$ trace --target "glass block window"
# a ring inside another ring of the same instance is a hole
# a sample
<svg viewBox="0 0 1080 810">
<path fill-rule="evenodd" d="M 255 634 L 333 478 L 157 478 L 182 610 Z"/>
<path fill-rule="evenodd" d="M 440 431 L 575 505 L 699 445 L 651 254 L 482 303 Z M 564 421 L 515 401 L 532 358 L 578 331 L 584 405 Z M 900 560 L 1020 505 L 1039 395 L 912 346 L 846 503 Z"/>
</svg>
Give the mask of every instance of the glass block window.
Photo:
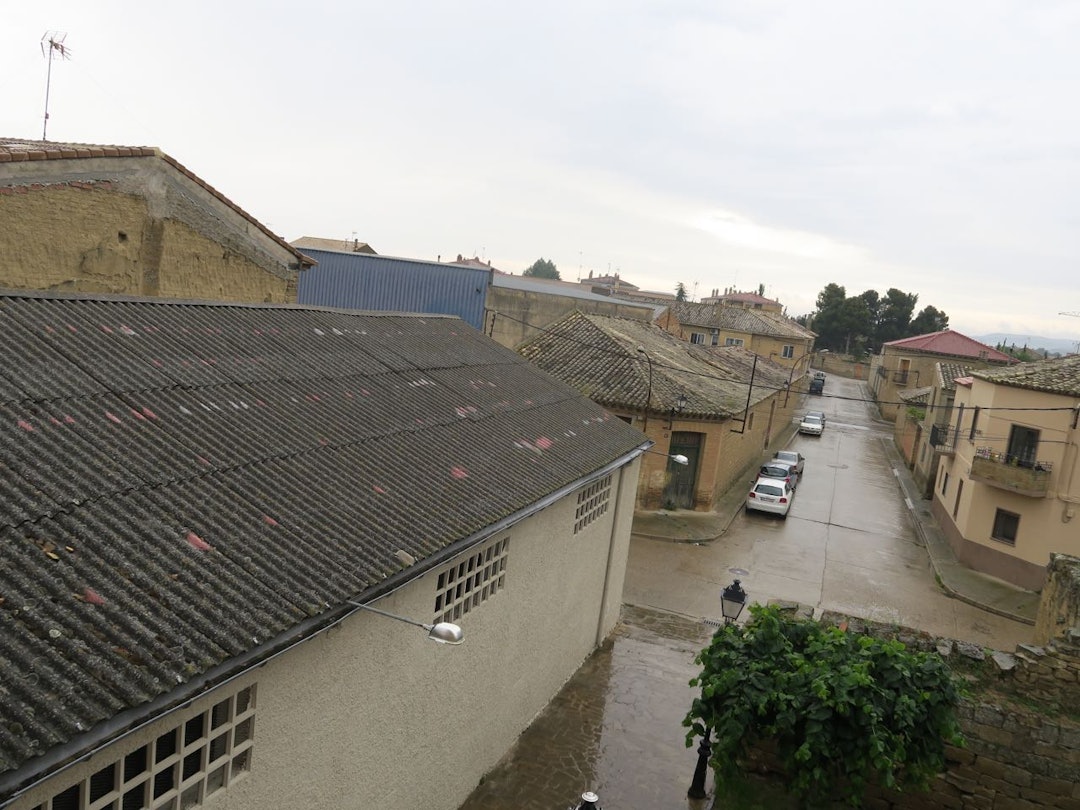
<svg viewBox="0 0 1080 810">
<path fill-rule="evenodd" d="M 609 475 L 598 480 L 579 492 L 577 498 L 577 505 L 575 513 L 574 534 L 578 533 L 594 521 L 605 514 L 609 509 L 613 476 Z"/>
<path fill-rule="evenodd" d="M 480 604 L 495 595 L 504 586 L 508 554 L 509 537 L 493 542 L 442 570 L 437 576 L 437 590 L 434 613 L 436 622 L 455 622 Z"/>
<path fill-rule="evenodd" d="M 85 780 L 57 793 L 34 810 L 183 810 L 200 806 L 211 795 L 226 788 L 232 781 L 250 770 L 255 708 L 255 686 L 250 686 L 208 707 L 205 711 L 162 733 L 152 742 L 102 767 Z"/>
</svg>

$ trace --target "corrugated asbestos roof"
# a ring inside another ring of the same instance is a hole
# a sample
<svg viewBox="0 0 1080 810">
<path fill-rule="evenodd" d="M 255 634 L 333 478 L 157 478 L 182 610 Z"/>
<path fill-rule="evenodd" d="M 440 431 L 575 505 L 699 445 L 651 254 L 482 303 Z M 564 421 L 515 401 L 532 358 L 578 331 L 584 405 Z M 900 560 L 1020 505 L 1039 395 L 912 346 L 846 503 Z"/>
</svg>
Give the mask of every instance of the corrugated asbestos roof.
<svg viewBox="0 0 1080 810">
<path fill-rule="evenodd" d="M 340 617 L 343 602 L 439 562 L 441 552 L 598 471 L 645 443 L 642 434 L 455 318 L 273 307 L 1 295 L 0 328 L 7 349 L 0 371 L 0 554 L 0 776 L 126 709 L 140 707 L 207 671 L 292 631 L 300 621 Z M 400 548 L 418 561 L 409 572 L 396 554 Z"/>
<path fill-rule="evenodd" d="M 746 410 L 749 381 L 753 372 L 751 401 L 755 403 L 786 387 L 791 370 L 759 357 L 754 367 L 755 354 L 738 347 L 703 347 L 681 341 L 659 327 L 644 321 L 586 314 L 576 311 L 551 324 L 540 334 L 522 344 L 517 350 L 543 369 L 555 375 L 600 404 L 618 409 L 644 411 L 648 402 L 651 413 L 669 413 L 682 393 L 688 400 L 682 418 L 722 419 Z M 645 349 L 648 357 L 637 351 L 638 345 Z M 649 358 L 652 364 L 651 392 Z"/>
<path fill-rule="evenodd" d="M 1064 357 L 1023 363 L 1006 369 L 982 370 L 971 370 L 971 377 L 998 384 L 1044 392 L 1069 396 L 1080 396 L 1080 355 L 1072 355 Z"/>
</svg>

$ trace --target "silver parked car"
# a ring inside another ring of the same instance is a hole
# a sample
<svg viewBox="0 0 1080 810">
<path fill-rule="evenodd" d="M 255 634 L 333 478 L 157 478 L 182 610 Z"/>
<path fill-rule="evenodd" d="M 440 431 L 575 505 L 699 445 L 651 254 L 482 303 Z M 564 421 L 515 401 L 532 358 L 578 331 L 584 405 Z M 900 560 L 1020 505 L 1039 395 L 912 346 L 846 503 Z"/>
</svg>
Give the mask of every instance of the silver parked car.
<svg viewBox="0 0 1080 810">
<path fill-rule="evenodd" d="M 824 427 L 824 423 L 820 417 L 807 414 L 802 419 L 799 425 L 798 432 L 804 434 L 817 435 L 821 435 Z"/>
</svg>

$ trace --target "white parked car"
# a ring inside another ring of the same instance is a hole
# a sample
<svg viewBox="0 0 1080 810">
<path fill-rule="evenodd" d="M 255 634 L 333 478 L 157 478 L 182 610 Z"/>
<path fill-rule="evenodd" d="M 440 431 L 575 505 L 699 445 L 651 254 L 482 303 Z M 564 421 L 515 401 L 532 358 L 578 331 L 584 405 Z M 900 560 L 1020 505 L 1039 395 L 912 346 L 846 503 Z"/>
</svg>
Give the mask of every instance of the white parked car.
<svg viewBox="0 0 1080 810">
<path fill-rule="evenodd" d="M 754 483 L 747 497 L 746 504 L 746 509 L 776 514 L 786 518 L 794 496 L 794 491 L 788 482 L 780 479 L 758 478 Z"/>
<path fill-rule="evenodd" d="M 824 427 L 824 423 L 820 417 L 808 414 L 802 418 L 798 429 L 799 433 L 815 435 L 821 435 Z"/>
</svg>

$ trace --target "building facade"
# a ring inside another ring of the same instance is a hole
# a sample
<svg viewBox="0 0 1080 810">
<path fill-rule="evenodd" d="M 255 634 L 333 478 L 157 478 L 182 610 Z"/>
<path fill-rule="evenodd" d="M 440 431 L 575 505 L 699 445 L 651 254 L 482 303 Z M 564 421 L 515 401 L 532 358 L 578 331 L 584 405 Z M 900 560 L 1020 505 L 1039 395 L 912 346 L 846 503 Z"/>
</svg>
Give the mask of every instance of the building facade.
<svg viewBox="0 0 1080 810">
<path fill-rule="evenodd" d="M 948 430 L 940 433 L 936 447 L 941 456 L 934 488 L 933 510 L 963 564 L 1030 589 L 1041 589 L 1051 553 L 1076 555 L 1080 550 L 1080 522 L 1075 520 L 1080 502 L 1080 429 L 1080 355 L 1066 358 L 1025 363 L 1008 368 L 975 370 L 969 377 L 956 379 L 956 397 Z"/>
</svg>

